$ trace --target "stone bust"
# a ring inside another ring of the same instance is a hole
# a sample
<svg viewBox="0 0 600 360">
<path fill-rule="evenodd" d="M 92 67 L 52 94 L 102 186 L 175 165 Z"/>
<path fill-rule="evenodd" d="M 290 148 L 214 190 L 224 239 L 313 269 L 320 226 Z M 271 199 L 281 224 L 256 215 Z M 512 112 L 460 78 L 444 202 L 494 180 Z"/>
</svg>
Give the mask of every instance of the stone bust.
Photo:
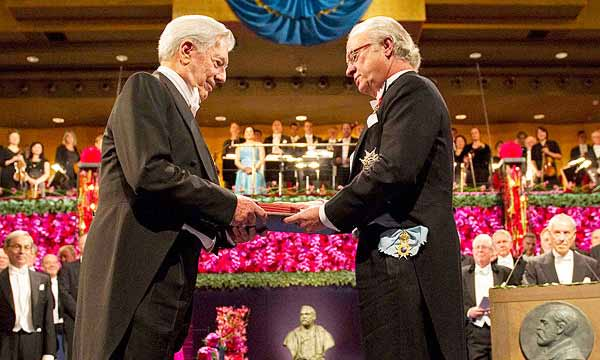
<svg viewBox="0 0 600 360">
<path fill-rule="evenodd" d="M 292 360 L 324 360 L 326 351 L 335 346 L 334 340 L 330 333 L 324 328 L 316 323 L 317 314 L 314 308 L 307 305 L 302 305 L 300 312 L 300 325 L 288 333 L 284 340 L 284 345 L 290 352 Z"/>
</svg>

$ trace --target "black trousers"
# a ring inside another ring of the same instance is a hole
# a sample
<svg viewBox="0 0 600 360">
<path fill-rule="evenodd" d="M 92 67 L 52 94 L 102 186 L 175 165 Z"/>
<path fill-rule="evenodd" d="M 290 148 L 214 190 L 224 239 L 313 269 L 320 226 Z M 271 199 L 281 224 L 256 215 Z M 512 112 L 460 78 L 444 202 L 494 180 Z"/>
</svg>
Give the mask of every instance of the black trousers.
<svg viewBox="0 0 600 360">
<path fill-rule="evenodd" d="M 5 360 L 40 360 L 43 354 L 43 344 L 42 333 L 28 333 L 21 331 L 15 333 L 13 332 L 0 334 L 0 359 Z"/>
<path fill-rule="evenodd" d="M 190 238 L 178 238 L 170 250 L 135 313 L 126 333 L 111 358 L 115 360 L 156 360 L 173 359 L 174 353 L 180 349 L 187 335 L 192 315 L 192 302 L 197 273 L 197 265 L 200 249 L 200 241 L 193 241 L 194 249 L 190 247 Z"/>
<path fill-rule="evenodd" d="M 359 296 L 359 304 L 363 347 L 367 360 L 424 360 L 429 359 L 444 360 L 429 313 L 423 298 L 412 259 L 399 259 L 382 254 L 375 247 L 368 258 L 359 260 L 356 269 L 356 279 Z M 369 243 L 376 240 L 369 238 Z"/>
<path fill-rule="evenodd" d="M 469 360 L 492 360 L 491 338 L 490 327 L 486 325 L 479 327 L 471 323 L 466 326 L 467 345 Z"/>
</svg>

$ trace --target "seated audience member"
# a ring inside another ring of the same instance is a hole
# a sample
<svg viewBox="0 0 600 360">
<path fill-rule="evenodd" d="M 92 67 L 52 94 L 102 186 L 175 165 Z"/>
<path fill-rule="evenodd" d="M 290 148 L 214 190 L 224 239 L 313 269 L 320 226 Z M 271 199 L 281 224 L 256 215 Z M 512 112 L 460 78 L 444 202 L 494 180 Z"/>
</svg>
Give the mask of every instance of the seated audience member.
<svg viewBox="0 0 600 360">
<path fill-rule="evenodd" d="M 549 235 L 549 231 L 548 227 L 545 227 L 540 233 L 540 255 L 549 253 L 552 249 L 552 246 L 551 241 Z"/>
<path fill-rule="evenodd" d="M 527 261 L 531 260 L 532 259 L 536 256 L 536 237 L 534 233 L 526 233 L 523 238 L 522 242 L 523 246 L 523 258 Z"/>
<path fill-rule="evenodd" d="M 251 127 L 247 127 L 244 132 L 244 136 L 246 140 L 243 146 L 236 148 L 236 155 L 235 164 L 238 169 L 236 176 L 235 187 L 235 192 L 238 193 L 253 195 L 263 193 L 266 187 L 265 178 L 261 170 L 265 160 L 265 154 L 264 147 L 251 145 L 259 144 L 254 139 L 254 129 Z"/>
<path fill-rule="evenodd" d="M 56 353 L 56 338 L 53 317 L 54 300 L 52 295 L 50 278 L 45 274 L 29 270 L 29 266 L 33 244 L 33 240 L 27 232 L 18 230 L 11 233 L 4 240 L 3 247 L 9 258 L 10 264 L 7 270 L 0 272 L 0 300 L 0 359 L 7 360 L 53 360 Z"/>
<path fill-rule="evenodd" d="M 587 143 L 587 136 L 585 130 L 580 130 L 577 134 L 577 141 L 578 145 L 572 148 L 570 152 L 570 160 L 574 160 L 583 157 L 588 158 L 590 154 L 591 147 Z"/>
<path fill-rule="evenodd" d="M 57 340 L 57 347 L 56 360 L 65 360 L 65 353 L 66 349 L 65 344 L 63 312 L 63 305 L 60 299 L 59 280 L 57 276 L 61 266 L 58 257 L 52 254 L 47 254 L 42 259 L 42 268 L 43 272 L 50 276 L 52 293 L 54 301 L 53 316 L 54 323 Z"/>
<path fill-rule="evenodd" d="M 490 173 L 490 163 L 492 159 L 491 150 L 489 146 L 481 141 L 481 136 L 479 128 L 471 128 L 471 134 L 472 142 L 465 147 L 465 152 L 464 161 L 467 165 L 467 167 L 473 166 L 473 172 L 469 169 L 467 172 L 467 184 L 472 186 L 474 182 L 472 176 L 474 173 L 476 186 L 488 185 Z"/>
<path fill-rule="evenodd" d="M 10 194 L 10 189 L 18 189 L 20 185 L 19 181 L 15 180 L 15 176 L 17 172 L 17 168 L 22 168 L 25 164 L 25 160 L 22 152 L 20 148 L 20 141 L 21 141 L 19 132 L 15 130 L 10 132 L 8 136 L 8 146 L 0 148 L 0 187 L 4 189 L 4 194 Z"/>
<path fill-rule="evenodd" d="M 64 263 L 58 275 L 60 288 L 60 300 L 62 304 L 66 345 L 68 358 L 73 352 L 73 340 L 75 320 L 79 278 L 81 263 L 83 260 L 85 245 L 87 234 L 83 234 L 78 240 L 78 244 L 81 256 L 79 260 L 72 262 Z"/>
<path fill-rule="evenodd" d="M 59 248 L 58 256 L 62 264 L 73 262 L 77 260 L 76 252 L 74 246 L 72 245 L 64 245 Z"/>
<path fill-rule="evenodd" d="M 548 138 L 548 131 L 543 127 L 537 127 L 537 137 L 538 143 L 533 146 L 532 151 L 532 160 L 535 161 L 537 169 L 541 172 L 541 176 L 546 183 L 547 181 L 549 185 L 558 185 L 560 184 L 558 176 L 558 169 L 556 161 L 562 159 L 560 147 L 557 142 Z"/>
<path fill-rule="evenodd" d="M 0 272 L 7 268 L 9 264 L 9 260 L 8 256 L 2 247 L 1 249 L 0 247 Z"/>
<path fill-rule="evenodd" d="M 543 255 L 528 263 L 526 268 L 525 277 L 527 284 L 542 284 L 551 283 L 570 284 L 574 282 L 593 281 L 598 281 L 597 277 L 598 269 L 598 262 L 592 258 L 578 253 L 571 249 L 576 237 L 576 223 L 573 218 L 565 214 L 557 214 L 549 222 L 548 226 L 550 242 L 552 247 L 551 251 Z"/>
<path fill-rule="evenodd" d="M 523 257 L 515 259 L 512 254 L 513 242 L 512 237 L 508 231 L 504 230 L 498 230 L 492 235 L 493 247 L 498 257 L 491 263 L 506 267 L 512 270 L 514 267 L 514 270 L 511 275 L 510 279 L 508 279 L 507 284 L 512 285 L 520 285 L 522 282 L 523 275 L 525 271 L 526 262 Z"/>
<path fill-rule="evenodd" d="M 343 144 L 343 146 L 336 146 L 334 149 L 334 160 L 337 170 L 336 180 L 337 185 L 345 186 L 348 182 L 350 171 L 350 157 L 356 148 L 357 139 L 351 136 L 352 134 L 352 128 L 350 123 L 342 123 L 342 139 L 338 140 L 338 144 Z"/>
<path fill-rule="evenodd" d="M 75 167 L 80 159 L 80 155 L 76 145 L 77 145 L 77 140 L 74 132 L 69 130 L 64 133 L 61 145 L 57 147 L 56 151 L 55 160 L 66 172 L 69 181 L 64 184 L 65 190 L 77 188 L 77 174 L 75 171 Z"/>
<path fill-rule="evenodd" d="M 600 229 L 597 229 L 592 232 L 591 237 L 591 242 L 590 257 L 594 258 L 595 260 L 600 262 Z"/>
<path fill-rule="evenodd" d="M 500 285 L 506 281 L 511 269 L 491 263 L 492 247 L 492 240 L 490 236 L 486 234 L 479 234 L 473 241 L 473 253 L 474 265 L 462 266 L 463 293 L 464 309 L 468 322 L 466 326 L 466 331 L 468 355 L 470 360 L 479 359 L 491 359 L 491 342 L 490 329 L 491 323 L 489 309 L 489 303 L 482 303 L 482 299 L 489 298 L 489 288 Z"/>
<path fill-rule="evenodd" d="M 38 192 L 39 195 L 44 196 L 45 194 L 45 185 L 50 176 L 50 164 L 46 159 L 44 155 L 44 148 L 42 143 L 38 142 L 33 142 L 30 146 L 30 153 L 26 162 L 27 167 L 26 170 L 26 180 L 28 188 L 33 189 Z"/>
</svg>

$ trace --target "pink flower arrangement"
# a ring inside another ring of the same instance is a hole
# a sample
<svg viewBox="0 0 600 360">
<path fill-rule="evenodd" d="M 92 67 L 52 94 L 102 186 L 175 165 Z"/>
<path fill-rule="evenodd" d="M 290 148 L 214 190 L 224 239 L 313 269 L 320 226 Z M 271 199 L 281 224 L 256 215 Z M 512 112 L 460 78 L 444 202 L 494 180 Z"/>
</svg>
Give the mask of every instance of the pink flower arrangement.
<svg viewBox="0 0 600 360">
<path fill-rule="evenodd" d="M 231 307 L 217 307 L 217 329 L 215 332 L 208 334 L 204 341 L 206 345 L 198 350 L 198 360 L 220 360 L 219 355 L 224 353 L 224 360 L 248 360 L 245 356 L 248 350 L 246 343 L 247 341 L 247 335 L 246 330 L 248 321 L 249 309 L 245 306 L 237 308 Z"/>
</svg>

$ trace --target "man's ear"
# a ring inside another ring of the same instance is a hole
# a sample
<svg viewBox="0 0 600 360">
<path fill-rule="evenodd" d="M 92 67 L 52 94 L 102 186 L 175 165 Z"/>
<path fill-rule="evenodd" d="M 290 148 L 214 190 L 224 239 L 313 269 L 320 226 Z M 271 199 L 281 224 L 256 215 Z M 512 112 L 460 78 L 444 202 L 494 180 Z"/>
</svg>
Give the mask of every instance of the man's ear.
<svg viewBox="0 0 600 360">
<path fill-rule="evenodd" d="M 391 58 L 394 54 L 394 43 L 392 39 L 390 38 L 386 38 L 383 40 L 383 44 L 384 54 L 386 57 L 387 58 Z"/>
<path fill-rule="evenodd" d="M 183 65 L 188 65 L 191 61 L 191 52 L 192 52 L 194 48 L 194 44 L 190 41 L 188 40 L 184 40 L 179 46 L 179 56 Z"/>
</svg>

